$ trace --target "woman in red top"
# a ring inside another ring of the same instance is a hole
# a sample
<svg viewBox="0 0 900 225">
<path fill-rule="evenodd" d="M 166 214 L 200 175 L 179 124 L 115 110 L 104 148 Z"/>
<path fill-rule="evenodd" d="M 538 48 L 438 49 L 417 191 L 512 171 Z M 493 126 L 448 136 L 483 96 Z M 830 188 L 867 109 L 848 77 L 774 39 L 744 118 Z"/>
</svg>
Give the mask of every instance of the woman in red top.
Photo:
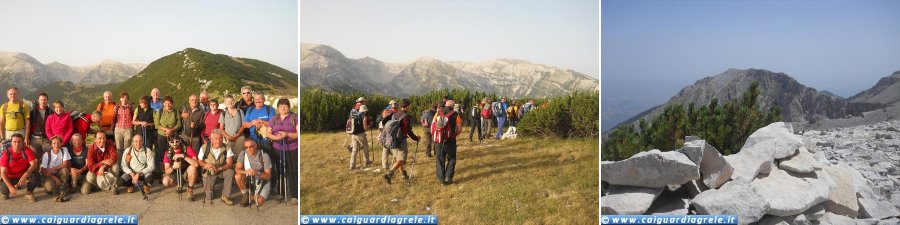
<svg viewBox="0 0 900 225">
<path fill-rule="evenodd" d="M 210 109 L 209 112 L 205 113 L 203 121 L 204 125 L 204 130 L 202 133 L 204 139 L 204 143 L 206 143 L 206 139 L 208 139 L 212 131 L 212 130 L 219 129 L 220 126 L 219 121 L 221 115 L 221 111 L 219 108 L 219 102 L 215 99 L 210 99 L 208 104 Z"/>
<path fill-rule="evenodd" d="M 71 137 L 74 132 L 73 126 L 73 122 L 70 114 L 64 111 L 64 104 L 58 100 L 53 103 L 54 114 L 48 115 L 45 128 L 45 134 L 49 137 L 60 136 L 62 139 L 62 145 L 67 145 Z"/>
</svg>

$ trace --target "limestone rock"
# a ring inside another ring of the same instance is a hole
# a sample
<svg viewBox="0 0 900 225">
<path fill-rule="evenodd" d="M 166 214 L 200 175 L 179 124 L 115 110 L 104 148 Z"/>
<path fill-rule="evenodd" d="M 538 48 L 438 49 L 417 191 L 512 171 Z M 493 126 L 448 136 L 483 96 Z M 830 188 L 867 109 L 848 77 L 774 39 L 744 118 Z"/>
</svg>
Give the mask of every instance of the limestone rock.
<svg viewBox="0 0 900 225">
<path fill-rule="evenodd" d="M 829 195 L 827 200 L 824 205 L 826 211 L 852 218 L 858 217 L 859 206 L 857 200 L 857 189 L 853 182 L 853 176 L 852 172 L 856 170 L 846 165 L 840 164 L 842 165 L 826 166 L 823 171 L 828 174 L 836 183 L 836 187 Z"/>
<path fill-rule="evenodd" d="M 614 162 L 605 161 L 601 162 L 601 180 L 616 185 L 623 185 L 654 188 L 677 184 L 678 185 L 700 178 L 699 170 L 698 166 L 685 155 L 681 153 L 672 151 L 668 152 L 663 152 L 655 149 L 653 150 L 639 153 L 625 160 Z"/>
<path fill-rule="evenodd" d="M 766 213 L 778 216 L 787 216 L 799 214 L 805 211 L 811 207 L 826 200 L 834 184 L 825 173 L 815 173 L 808 177 L 796 177 L 783 170 L 772 168 L 770 173 L 766 176 L 762 175 L 751 183 L 753 188 L 770 207 Z"/>
<path fill-rule="evenodd" d="M 795 172 L 800 173 L 808 173 L 822 168 L 823 164 L 815 159 L 815 155 L 807 150 L 805 146 L 801 146 L 799 150 L 795 154 L 788 157 L 781 161 L 779 168 L 786 170 Z"/>
<path fill-rule="evenodd" d="M 733 167 L 729 164 L 717 149 L 705 142 L 705 140 L 696 140 L 691 142 L 685 143 L 685 148 L 689 147 L 693 148 L 697 147 L 702 148 L 702 159 L 699 165 L 699 169 L 703 180 L 703 184 L 710 188 L 718 188 L 730 179 L 734 171 Z"/>
<path fill-rule="evenodd" d="M 752 180 L 762 171 L 767 171 L 773 162 L 775 144 L 775 140 L 770 139 L 765 141 L 760 141 L 750 144 L 745 144 L 741 151 L 739 153 L 730 155 L 724 157 L 728 164 L 733 168 L 732 179 L 743 179 L 748 181 Z"/>
<path fill-rule="evenodd" d="M 776 144 L 774 151 L 774 158 L 779 159 L 784 158 L 794 154 L 801 146 L 805 146 L 803 139 L 799 136 L 792 133 L 792 128 L 784 122 L 775 122 L 755 131 L 750 135 L 745 143 L 745 146 L 754 144 L 754 143 L 762 141 L 775 140 Z M 744 149 L 740 150 L 744 152 Z"/>
<path fill-rule="evenodd" d="M 893 205 L 889 203 L 875 199 L 871 199 L 859 198 L 859 218 L 869 218 L 882 219 L 890 217 L 895 217 L 900 216 L 900 211 Z"/>
<path fill-rule="evenodd" d="M 698 214 L 716 215 L 717 214 L 726 214 L 737 215 L 740 224 L 749 224 L 757 221 L 762 218 L 769 208 L 768 203 L 762 200 L 762 198 L 751 186 L 749 181 L 738 179 L 727 183 L 716 190 L 710 190 L 703 192 L 692 200 L 692 204 Z"/>
</svg>

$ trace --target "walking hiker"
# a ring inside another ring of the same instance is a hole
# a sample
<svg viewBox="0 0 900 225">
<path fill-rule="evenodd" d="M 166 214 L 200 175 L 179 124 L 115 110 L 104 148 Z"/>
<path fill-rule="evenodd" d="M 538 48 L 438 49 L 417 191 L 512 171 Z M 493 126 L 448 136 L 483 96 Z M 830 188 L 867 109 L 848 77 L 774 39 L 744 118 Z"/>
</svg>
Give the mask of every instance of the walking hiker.
<svg viewBox="0 0 900 225">
<path fill-rule="evenodd" d="M 269 136 L 273 142 L 274 153 L 281 163 L 275 163 L 276 170 L 281 169 L 277 173 L 281 179 L 280 183 L 285 189 L 282 194 L 292 204 L 297 204 L 298 190 L 296 186 L 298 182 L 298 133 L 296 124 L 299 122 L 296 114 L 290 112 L 290 103 L 288 99 L 283 98 L 278 100 L 276 104 L 278 114 L 269 121 L 269 126 L 273 128 Z M 367 111 L 367 107 L 365 105 L 361 106 L 361 111 Z M 367 145 L 366 139 L 362 139 L 362 144 Z M 371 163 L 367 156 L 367 165 Z M 365 138 L 365 131 L 361 135 Z M 365 152 L 369 152 L 367 146 Z"/>
<path fill-rule="evenodd" d="M 401 171 L 404 179 L 408 180 L 409 176 L 407 172 L 403 167 L 407 158 L 408 148 L 408 144 L 406 138 L 409 137 L 418 143 L 420 138 L 413 133 L 412 126 L 412 119 L 408 117 L 407 112 L 410 105 L 409 99 L 402 99 L 400 106 L 400 110 L 385 117 L 384 129 L 380 136 L 382 145 L 388 147 L 395 158 L 395 162 L 391 166 L 383 177 L 389 185 L 391 184 L 391 180 L 394 175 L 394 171 L 398 169 Z"/>
<path fill-rule="evenodd" d="M 496 102 L 492 103 L 492 109 L 494 116 L 497 120 L 497 132 L 495 136 L 496 139 L 500 140 L 503 133 L 503 128 L 507 118 L 505 112 L 507 108 L 506 97 L 502 97 L 500 102 Z"/>
<path fill-rule="evenodd" d="M 376 121 L 378 123 L 379 131 L 384 133 L 383 127 L 384 123 L 389 120 L 389 116 L 398 111 L 399 107 L 394 99 L 389 102 L 389 103 L 381 113 Z M 382 164 L 382 169 L 387 170 L 389 169 L 388 160 L 388 155 L 390 155 L 390 149 L 382 145 L 382 156 L 381 160 Z M 381 142 L 380 137 L 382 135 L 379 135 L 379 143 Z"/>
<path fill-rule="evenodd" d="M 438 179 L 442 185 L 447 185 L 451 183 L 454 174 L 456 161 L 456 151 L 457 145 L 456 138 L 462 131 L 462 123 L 461 118 L 457 112 L 453 110 L 454 104 L 453 100 L 448 100 L 443 108 L 440 109 L 432 122 L 431 131 L 433 133 L 431 137 L 435 144 L 435 150 L 436 174 Z"/>
<path fill-rule="evenodd" d="M 47 119 L 52 113 L 52 111 L 49 107 L 48 97 L 46 93 L 39 93 L 37 104 L 29 111 L 30 128 L 28 131 L 29 136 L 26 136 L 31 139 L 29 145 L 34 152 L 36 156 L 42 156 L 44 151 L 50 147 L 50 142 L 45 130 Z M 41 160 L 38 161 L 40 164 Z"/>
<path fill-rule="evenodd" d="M 38 168 L 38 164 L 33 152 L 24 142 L 24 135 L 16 133 L 10 135 L 11 143 L 11 148 L 3 152 L 0 156 L 0 179 L 1 177 L 4 185 L 0 185 L 0 200 L 5 200 L 16 195 L 19 188 L 26 187 L 25 198 L 31 202 L 35 202 L 33 191 L 36 187 L 38 182 L 38 178 L 34 172 Z"/>
<path fill-rule="evenodd" d="M 30 138 L 25 138 L 31 136 L 25 131 L 30 130 L 30 113 L 29 106 L 25 104 L 22 100 L 18 98 L 18 89 L 15 87 L 10 87 L 7 91 L 8 102 L 0 106 L 0 110 L 3 114 L 0 118 L 0 140 L 9 139 L 15 134 L 19 134 L 23 137 L 25 145 L 30 145 Z"/>
<path fill-rule="evenodd" d="M 432 135 L 431 134 L 431 127 L 430 129 L 431 121 L 434 119 L 439 102 L 435 102 L 431 107 L 423 111 L 421 116 L 419 119 L 420 123 L 423 127 L 423 133 L 428 136 Z M 430 138 L 425 138 L 425 149 L 427 157 L 433 157 L 433 149 L 432 142 Z"/>
<path fill-rule="evenodd" d="M 117 160 L 118 159 L 116 147 L 113 141 L 106 139 L 105 132 L 101 130 L 97 132 L 93 143 L 88 150 L 86 167 L 90 169 L 86 176 L 86 183 L 83 184 L 90 188 L 95 187 L 104 190 L 108 190 L 112 191 L 114 195 L 118 194 L 118 188 L 120 184 L 118 176 L 121 172 L 121 168 Z M 88 188 L 88 193 L 91 191 Z"/>
<path fill-rule="evenodd" d="M 203 190 L 205 194 L 204 203 L 208 202 L 212 205 L 213 197 L 213 191 L 217 178 L 223 178 L 223 189 L 220 197 L 221 201 L 227 205 L 234 205 L 229 197 L 232 192 L 232 185 L 235 174 L 233 168 L 233 158 L 234 154 L 228 146 L 223 143 L 223 131 L 218 129 L 211 131 L 208 143 L 202 147 L 199 155 L 198 162 L 203 171 L 202 175 L 203 185 Z"/>
<path fill-rule="evenodd" d="M 73 119 L 69 113 L 65 112 L 64 103 L 58 100 L 53 103 L 53 113 L 48 116 L 46 123 L 45 130 L 45 134 L 50 137 L 58 136 L 61 137 L 62 143 L 60 143 L 64 146 L 68 146 L 70 139 L 74 132 L 73 125 Z"/>
<path fill-rule="evenodd" d="M 188 182 L 187 189 L 189 201 L 193 201 L 193 187 L 196 181 L 197 169 L 199 166 L 196 151 L 188 145 L 183 145 L 182 139 L 177 135 L 174 134 L 166 138 L 168 139 L 169 149 L 163 157 L 164 174 L 162 182 L 164 187 L 170 187 L 185 179 L 185 175 Z M 176 173 L 181 174 L 181 176 L 177 176 Z"/>
<path fill-rule="evenodd" d="M 257 149 L 257 144 L 252 140 L 246 140 L 244 143 L 245 150 L 243 154 L 239 155 L 235 167 L 235 180 L 242 194 L 241 205 L 243 207 L 249 206 L 249 201 L 252 195 L 257 205 L 261 205 L 268 198 L 270 190 L 270 181 L 272 177 L 272 163 L 268 154 Z M 259 184 L 258 188 L 254 188 L 254 193 L 249 193 L 247 181 L 252 185 Z"/>
<path fill-rule="evenodd" d="M 64 202 L 68 200 L 66 196 L 68 191 L 67 185 L 70 177 L 70 172 L 69 167 L 71 158 L 67 148 L 63 147 L 62 142 L 62 138 L 58 136 L 53 136 L 51 139 L 51 149 L 43 155 L 40 165 L 41 169 L 40 170 L 43 181 L 43 186 L 48 195 L 53 195 L 58 193 L 58 195 L 55 199 L 56 202 Z"/>
<path fill-rule="evenodd" d="M 123 186 L 127 187 L 126 192 L 132 194 L 135 188 L 142 193 L 142 196 L 145 200 L 151 189 L 152 174 L 155 169 L 153 152 L 148 148 L 144 147 L 144 142 L 143 137 L 139 134 L 135 134 L 132 139 L 132 142 L 129 148 L 124 151 L 123 161 L 121 162 L 121 166 L 123 173 L 120 178 L 123 180 Z"/>
<path fill-rule="evenodd" d="M 356 105 L 358 108 L 351 109 L 346 127 L 346 131 L 350 137 L 351 142 L 350 171 L 357 169 L 356 164 L 357 155 L 361 153 L 364 155 L 364 164 L 360 167 L 368 167 L 372 162 L 369 153 L 369 143 L 367 139 L 366 132 L 371 123 L 368 118 L 368 108 L 365 104 L 365 99 L 361 96 L 357 101 Z"/>
<path fill-rule="evenodd" d="M 518 124 L 518 113 L 519 107 L 516 100 L 513 100 L 512 104 L 507 107 L 506 110 L 506 115 L 509 127 L 516 127 Z"/>
</svg>

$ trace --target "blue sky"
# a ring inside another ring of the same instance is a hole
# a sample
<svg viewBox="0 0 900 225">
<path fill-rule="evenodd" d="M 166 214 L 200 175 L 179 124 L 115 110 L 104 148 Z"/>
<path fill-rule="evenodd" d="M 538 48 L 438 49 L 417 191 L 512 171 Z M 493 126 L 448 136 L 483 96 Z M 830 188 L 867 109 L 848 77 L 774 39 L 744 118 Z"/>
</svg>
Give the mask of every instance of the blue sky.
<svg viewBox="0 0 900 225">
<path fill-rule="evenodd" d="M 174 1 L 170 0 L 158 1 L 143 0 L 139 1 L 36 1 L 2 0 L 0 4 L 0 27 L 3 31 L 0 37 L 0 51 L 13 51 L 27 53 L 43 63 L 58 62 L 73 66 L 86 66 L 108 59 L 129 63 L 147 63 L 174 52 L 190 47 L 216 53 L 262 60 L 294 72 L 298 70 L 297 2 L 289 0 L 247 1 Z"/>
<path fill-rule="evenodd" d="M 599 15 L 598 2 L 590 0 L 535 0 L 513 1 L 491 0 L 431 1 L 396 0 L 374 1 L 351 1 L 305 0 L 300 2 L 300 40 L 305 43 L 325 44 L 335 48 L 351 58 L 360 58 L 368 56 L 387 62 L 407 62 L 423 56 L 429 56 L 445 61 L 462 61 L 477 62 L 498 58 L 515 58 L 575 70 L 592 77 L 599 76 Z"/>
<path fill-rule="evenodd" d="M 900 69 L 900 1 L 888 0 L 848 1 L 737 1 L 685 0 L 661 1 L 639 0 L 604 0 L 602 4 L 602 71 L 601 89 L 604 103 L 628 98 L 661 104 L 683 87 L 701 78 L 718 74 L 729 68 L 757 68 L 786 73 L 805 85 L 845 97 L 849 97 L 874 85 L 880 78 Z"/>
</svg>

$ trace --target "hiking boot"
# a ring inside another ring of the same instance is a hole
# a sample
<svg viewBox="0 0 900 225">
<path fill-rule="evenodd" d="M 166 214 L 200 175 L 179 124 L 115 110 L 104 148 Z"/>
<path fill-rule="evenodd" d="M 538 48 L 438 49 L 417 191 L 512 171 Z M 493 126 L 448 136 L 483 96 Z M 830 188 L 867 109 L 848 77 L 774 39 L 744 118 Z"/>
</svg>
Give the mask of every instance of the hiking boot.
<svg viewBox="0 0 900 225">
<path fill-rule="evenodd" d="M 144 184 L 143 187 L 143 192 L 145 195 L 149 195 L 150 193 L 150 184 Z"/>
<path fill-rule="evenodd" d="M 366 161 L 364 165 L 364 167 L 368 167 L 372 165 L 371 164 L 374 162 L 372 161 Z"/>
<path fill-rule="evenodd" d="M 402 174 L 403 179 L 405 180 L 409 180 L 410 178 L 410 176 L 404 171 Z"/>
<path fill-rule="evenodd" d="M 127 187 L 126 192 L 129 193 L 133 193 L 134 191 L 132 186 L 128 186 L 130 187 Z"/>
<path fill-rule="evenodd" d="M 249 193 L 242 193 L 241 201 L 240 206 L 243 207 L 248 207 L 249 205 Z"/>
<path fill-rule="evenodd" d="M 188 195 L 188 200 L 189 202 L 193 202 L 194 201 L 193 194 L 193 189 L 192 187 L 188 187 L 187 191 Z"/>
<path fill-rule="evenodd" d="M 31 192 L 27 192 L 25 195 L 26 200 L 28 200 L 30 202 L 36 202 L 36 200 L 34 194 Z"/>
<path fill-rule="evenodd" d="M 390 172 L 383 175 L 384 180 L 385 179 L 388 184 L 391 184 L 391 181 L 393 174 L 394 173 Z"/>
<path fill-rule="evenodd" d="M 119 194 L 118 191 L 118 185 L 113 185 L 112 187 L 112 191 L 113 195 L 117 195 Z"/>
<path fill-rule="evenodd" d="M 221 198 L 220 198 L 223 203 L 230 206 L 234 204 L 233 201 L 230 200 L 227 196 L 223 195 L 222 194 Z"/>
<path fill-rule="evenodd" d="M 8 198 L 8 196 L 6 195 L 0 195 L 0 200 L 7 200 Z"/>
</svg>

